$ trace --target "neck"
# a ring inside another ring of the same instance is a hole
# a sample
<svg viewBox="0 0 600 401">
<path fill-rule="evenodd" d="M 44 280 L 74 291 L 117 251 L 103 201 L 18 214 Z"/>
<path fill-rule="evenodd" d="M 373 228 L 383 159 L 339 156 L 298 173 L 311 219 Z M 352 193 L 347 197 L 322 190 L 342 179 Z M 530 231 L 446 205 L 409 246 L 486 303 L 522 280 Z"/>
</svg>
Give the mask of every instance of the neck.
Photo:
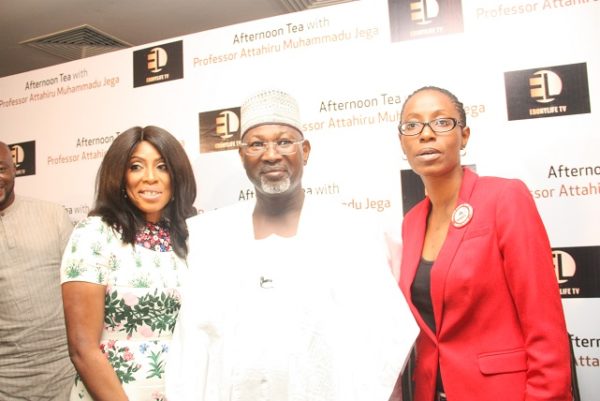
<svg viewBox="0 0 600 401">
<path fill-rule="evenodd" d="M 273 234 L 285 237 L 291 237 L 296 235 L 298 227 L 300 216 L 304 201 L 304 192 L 301 187 L 292 193 L 288 194 L 273 194 L 269 195 L 258 192 L 256 205 L 253 214 L 253 220 L 255 239 L 261 239 Z"/>
<path fill-rule="evenodd" d="M 449 212 L 449 216 L 454 209 L 458 198 L 463 175 L 462 167 L 454 171 L 449 175 L 438 177 L 430 177 L 432 176 L 422 177 L 426 192 L 430 200 L 432 207 L 432 212 L 444 213 Z"/>
</svg>

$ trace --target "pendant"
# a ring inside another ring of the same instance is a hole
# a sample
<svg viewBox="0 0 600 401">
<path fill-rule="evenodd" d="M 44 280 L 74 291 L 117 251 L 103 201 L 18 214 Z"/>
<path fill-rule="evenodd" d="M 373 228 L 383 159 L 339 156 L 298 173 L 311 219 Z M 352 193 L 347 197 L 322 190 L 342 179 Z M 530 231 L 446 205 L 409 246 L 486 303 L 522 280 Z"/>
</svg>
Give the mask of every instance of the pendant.
<svg viewBox="0 0 600 401">
<path fill-rule="evenodd" d="M 459 204 L 455 209 L 452 214 L 452 223 L 454 227 L 459 228 L 464 226 L 469 223 L 473 215 L 473 209 L 471 205 L 467 203 Z"/>
</svg>

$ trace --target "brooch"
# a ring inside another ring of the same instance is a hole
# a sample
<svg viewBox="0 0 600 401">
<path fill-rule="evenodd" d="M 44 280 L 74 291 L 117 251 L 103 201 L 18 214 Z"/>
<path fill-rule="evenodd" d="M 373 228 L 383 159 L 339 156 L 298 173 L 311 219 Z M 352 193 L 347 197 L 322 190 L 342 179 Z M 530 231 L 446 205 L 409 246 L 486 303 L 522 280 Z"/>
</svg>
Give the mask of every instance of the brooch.
<svg viewBox="0 0 600 401">
<path fill-rule="evenodd" d="M 473 209 L 471 205 L 467 203 L 464 203 L 457 206 L 453 212 L 451 220 L 454 227 L 459 228 L 464 226 L 469 223 L 473 215 Z"/>
</svg>

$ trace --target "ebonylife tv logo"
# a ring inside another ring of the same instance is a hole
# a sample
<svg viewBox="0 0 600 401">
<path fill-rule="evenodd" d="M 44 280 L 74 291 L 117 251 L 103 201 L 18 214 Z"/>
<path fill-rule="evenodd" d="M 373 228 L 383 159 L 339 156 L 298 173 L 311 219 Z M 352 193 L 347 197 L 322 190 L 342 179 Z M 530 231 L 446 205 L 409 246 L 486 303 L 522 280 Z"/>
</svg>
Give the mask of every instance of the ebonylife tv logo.
<svg viewBox="0 0 600 401">
<path fill-rule="evenodd" d="M 205 153 L 237 149 L 240 142 L 240 107 L 232 107 L 234 108 L 223 109 L 204 112 L 199 113 L 199 131 L 200 153 Z"/>
<path fill-rule="evenodd" d="M 9 145 L 13 160 L 16 167 L 16 176 L 18 177 L 22 176 L 35 175 L 36 171 L 36 166 L 35 162 L 36 158 L 36 150 L 35 141 L 29 141 Z"/>
<path fill-rule="evenodd" d="M 553 257 L 555 273 L 559 284 L 561 296 L 564 298 L 596 298 L 600 297 L 600 246 L 590 247 L 553 248 Z"/>
<path fill-rule="evenodd" d="M 548 67 L 543 67 L 517 71 L 505 72 L 505 85 L 507 104 L 508 120 L 514 120 L 549 117 L 575 114 L 590 113 L 590 102 L 587 69 L 586 63 Z"/>
<path fill-rule="evenodd" d="M 392 42 L 408 40 L 454 33 L 459 33 L 464 31 L 462 8 L 462 2 L 459 0 L 414 0 L 410 1 L 402 0 L 388 0 L 391 38 Z"/>
<path fill-rule="evenodd" d="M 183 78 L 183 41 L 178 41 L 136 51 L 133 53 L 134 69 L 134 88 Z"/>
</svg>

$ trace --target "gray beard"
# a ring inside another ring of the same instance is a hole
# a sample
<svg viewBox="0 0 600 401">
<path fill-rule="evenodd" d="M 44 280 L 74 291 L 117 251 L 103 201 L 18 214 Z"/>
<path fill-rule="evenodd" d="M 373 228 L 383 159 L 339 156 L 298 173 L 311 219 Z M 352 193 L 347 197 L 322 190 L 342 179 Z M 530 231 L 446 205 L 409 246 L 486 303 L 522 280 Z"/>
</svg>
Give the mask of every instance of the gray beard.
<svg viewBox="0 0 600 401">
<path fill-rule="evenodd" d="M 265 193 L 272 194 L 277 194 L 282 193 L 288 190 L 291 186 L 291 182 L 289 176 L 283 179 L 275 182 L 268 180 L 261 176 L 261 187 Z"/>
</svg>

